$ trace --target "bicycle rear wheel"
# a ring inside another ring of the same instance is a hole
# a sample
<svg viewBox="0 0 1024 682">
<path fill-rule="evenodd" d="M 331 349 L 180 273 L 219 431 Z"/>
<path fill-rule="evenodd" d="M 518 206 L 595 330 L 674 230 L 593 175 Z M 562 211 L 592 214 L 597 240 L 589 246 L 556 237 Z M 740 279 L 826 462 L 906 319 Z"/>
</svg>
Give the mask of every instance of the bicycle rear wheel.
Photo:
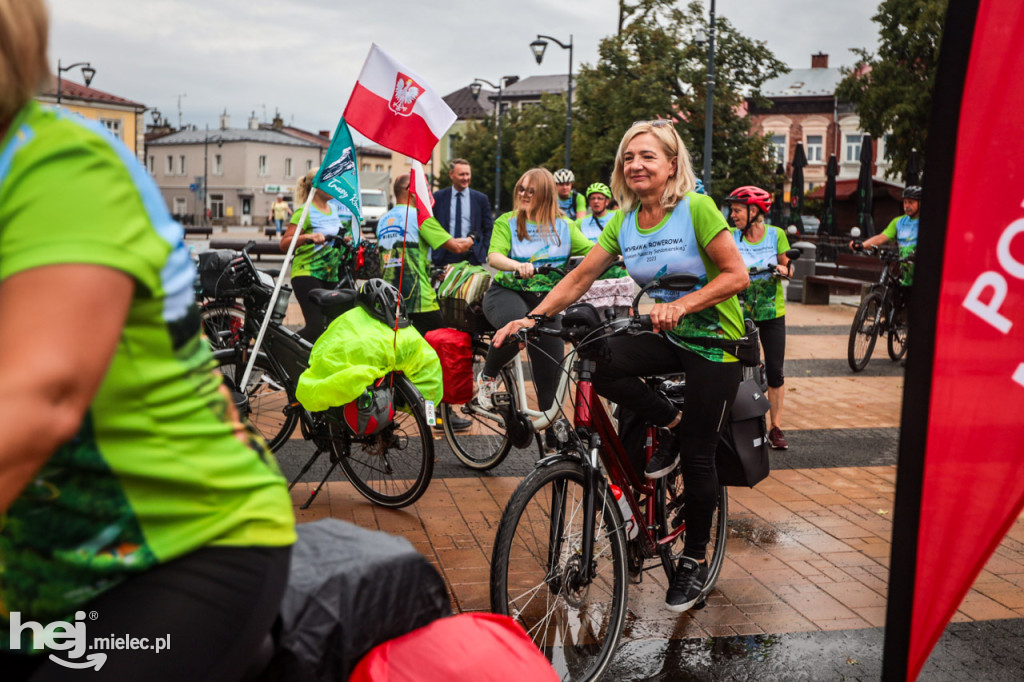
<svg viewBox="0 0 1024 682">
<path fill-rule="evenodd" d="M 333 436 L 330 440 L 333 457 L 337 458 L 348 479 L 357 490 L 369 500 L 382 506 L 398 508 L 412 504 L 424 494 L 431 480 L 434 461 L 433 437 L 427 422 L 422 398 L 417 390 L 404 375 L 396 374 L 394 378 L 394 402 L 395 414 L 391 424 L 373 437 L 356 438 L 341 430 L 345 428 L 341 423 L 332 423 Z"/>
<path fill-rule="evenodd" d="M 245 319 L 245 308 L 238 304 L 214 301 L 200 308 L 200 317 L 203 332 L 206 336 L 212 349 L 233 348 L 238 344 Z"/>
<path fill-rule="evenodd" d="M 267 442 L 272 451 L 277 451 L 290 437 L 298 421 L 298 413 L 286 409 L 290 403 L 285 378 L 277 374 L 266 355 L 259 353 L 244 392 L 247 397 L 248 413 L 243 415 Z M 214 359 L 229 388 L 238 391 L 248 358 L 238 350 L 231 348 L 214 351 Z"/>
<path fill-rule="evenodd" d="M 447 441 L 456 457 L 469 468 L 481 471 L 492 469 L 501 463 L 510 452 L 511 443 L 505 423 L 496 412 L 482 410 L 474 396 L 472 401 L 464 405 L 450 405 L 444 402 L 440 407 L 443 431 Z M 498 375 L 497 391 L 508 391 L 512 396 L 514 410 L 520 409 L 513 372 L 504 367 Z M 477 377 L 484 366 L 487 351 L 487 347 L 476 347 L 474 351 L 473 378 Z M 454 429 L 453 417 L 470 420 L 469 429 L 458 431 Z"/>
<path fill-rule="evenodd" d="M 887 343 L 887 348 L 889 356 L 893 361 L 899 361 L 904 357 L 907 351 L 907 343 L 909 323 L 908 322 L 908 311 L 905 304 L 901 303 L 895 305 L 891 317 Z"/>
<path fill-rule="evenodd" d="M 685 492 L 680 467 L 676 467 L 670 474 L 658 480 L 657 485 L 655 510 L 656 520 L 662 530 L 659 536 L 663 537 L 684 524 L 685 506 Z M 701 603 L 714 588 L 720 575 L 726 553 L 728 530 L 728 494 L 726 486 L 721 486 L 718 491 L 714 514 L 712 519 L 710 540 L 706 552 L 708 563 L 708 576 L 701 594 Z M 663 559 L 669 579 L 676 561 L 681 557 L 685 533 L 683 533 L 670 545 L 662 545 Z"/>
<path fill-rule="evenodd" d="M 618 506 L 608 489 L 597 491 L 593 556 L 593 579 L 583 585 L 580 578 L 584 512 L 584 470 L 580 463 L 564 461 L 533 470 L 515 490 L 503 514 L 493 549 L 490 590 L 492 611 L 515 618 L 556 669 L 562 680 L 577 681 L 597 679 L 605 671 L 619 644 L 625 618 L 627 596 L 625 535 Z"/>
<path fill-rule="evenodd" d="M 872 292 L 863 300 L 858 309 L 851 327 L 848 345 L 848 364 L 854 372 L 862 371 L 868 363 L 875 345 L 880 329 L 882 302 L 881 294 L 877 292 Z"/>
</svg>

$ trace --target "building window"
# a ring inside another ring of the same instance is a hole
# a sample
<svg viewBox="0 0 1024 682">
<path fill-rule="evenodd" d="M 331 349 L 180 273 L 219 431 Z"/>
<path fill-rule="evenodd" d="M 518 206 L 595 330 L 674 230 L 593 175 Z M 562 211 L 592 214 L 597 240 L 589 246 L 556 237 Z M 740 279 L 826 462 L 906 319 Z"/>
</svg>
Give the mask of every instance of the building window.
<svg viewBox="0 0 1024 682">
<path fill-rule="evenodd" d="M 384 170 L 384 168 L 382 164 L 377 164 L 375 168 L 376 172 L 383 172 Z"/>
<path fill-rule="evenodd" d="M 224 216 L 224 194 L 210 194 L 210 217 L 213 219 L 222 219 Z"/>
<path fill-rule="evenodd" d="M 454 151 L 455 145 L 458 139 L 458 134 L 450 134 L 447 138 L 447 155 L 448 159 L 452 159 L 454 156 Z"/>
<path fill-rule="evenodd" d="M 215 154 L 213 162 L 213 173 L 216 175 L 223 175 L 223 160 L 221 154 Z"/>
<path fill-rule="evenodd" d="M 846 136 L 846 144 L 845 148 L 846 154 L 844 159 L 848 162 L 855 162 L 859 161 L 861 153 L 862 138 L 862 134 L 850 134 Z"/>
<path fill-rule="evenodd" d="M 185 213 L 187 209 L 186 197 L 174 197 L 173 204 L 173 217 L 176 219 L 180 219 Z"/>
<path fill-rule="evenodd" d="M 155 156 L 151 155 L 148 158 L 149 162 L 148 167 L 151 175 L 155 175 Z"/>
<path fill-rule="evenodd" d="M 310 171 L 313 167 L 313 163 L 312 160 L 306 160 L 306 172 Z"/>
<path fill-rule="evenodd" d="M 165 173 L 167 175 L 174 175 L 173 162 L 173 156 L 169 154 L 166 158 L 166 162 Z"/>
<path fill-rule="evenodd" d="M 121 125 L 121 119 L 100 118 L 99 121 L 109 132 L 119 139 L 123 139 Z"/>
<path fill-rule="evenodd" d="M 186 175 L 186 159 L 185 155 L 179 155 L 179 175 Z"/>
<path fill-rule="evenodd" d="M 786 158 L 787 147 L 786 140 L 786 136 L 775 134 L 772 136 L 771 145 L 770 160 L 775 163 L 786 163 Z"/>
<path fill-rule="evenodd" d="M 808 163 L 821 163 L 823 158 L 823 135 L 808 135 L 806 139 L 806 155 Z"/>
<path fill-rule="evenodd" d="M 267 176 L 267 159 L 266 155 L 259 155 L 258 160 L 258 175 L 263 176 Z"/>
<path fill-rule="evenodd" d="M 370 164 L 366 163 L 363 163 L 360 170 L 363 172 L 369 172 L 370 168 Z"/>
<path fill-rule="evenodd" d="M 285 172 L 285 177 L 289 178 L 293 177 L 293 162 L 291 158 L 286 158 L 284 166 Z"/>
</svg>

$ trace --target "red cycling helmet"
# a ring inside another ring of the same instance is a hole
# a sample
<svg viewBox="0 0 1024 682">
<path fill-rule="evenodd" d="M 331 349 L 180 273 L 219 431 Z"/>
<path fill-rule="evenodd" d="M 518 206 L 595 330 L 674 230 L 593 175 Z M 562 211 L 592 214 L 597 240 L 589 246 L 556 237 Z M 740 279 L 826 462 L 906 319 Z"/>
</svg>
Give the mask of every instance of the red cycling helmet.
<svg viewBox="0 0 1024 682">
<path fill-rule="evenodd" d="M 761 210 L 762 214 L 767 215 L 770 211 L 772 203 L 772 198 L 770 193 L 762 189 L 755 186 L 743 186 L 734 190 L 725 200 L 726 203 L 738 203 L 757 206 Z"/>
<path fill-rule="evenodd" d="M 381 386 L 384 380 L 379 380 L 376 385 L 369 387 L 358 397 L 341 408 L 343 422 L 355 436 L 369 436 L 378 433 L 391 423 L 395 414 L 392 391 L 389 387 Z"/>
</svg>

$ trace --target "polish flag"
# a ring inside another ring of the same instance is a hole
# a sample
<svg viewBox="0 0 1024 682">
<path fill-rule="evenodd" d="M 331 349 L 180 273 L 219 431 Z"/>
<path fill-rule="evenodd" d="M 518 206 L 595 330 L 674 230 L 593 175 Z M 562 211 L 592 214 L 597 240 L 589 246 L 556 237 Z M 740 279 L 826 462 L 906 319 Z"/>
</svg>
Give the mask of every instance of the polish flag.
<svg viewBox="0 0 1024 682">
<path fill-rule="evenodd" d="M 432 208 L 434 202 L 433 196 L 428 187 L 423 167 L 420 162 L 416 160 L 412 160 L 411 185 L 414 202 L 413 207 L 416 209 L 418 226 L 422 226 L 426 220 L 434 218 Z"/>
<path fill-rule="evenodd" d="M 423 162 L 430 160 L 433 148 L 458 117 L 438 94 L 417 74 L 403 66 L 378 46 L 373 43 L 344 112 L 344 118 L 350 126 L 378 144 Z"/>
</svg>

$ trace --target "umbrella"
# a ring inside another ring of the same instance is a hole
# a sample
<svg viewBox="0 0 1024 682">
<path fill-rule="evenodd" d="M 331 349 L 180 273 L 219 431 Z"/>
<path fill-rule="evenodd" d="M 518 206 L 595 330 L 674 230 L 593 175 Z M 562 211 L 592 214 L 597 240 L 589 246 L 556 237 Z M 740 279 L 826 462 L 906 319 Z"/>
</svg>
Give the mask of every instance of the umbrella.
<svg viewBox="0 0 1024 682">
<path fill-rule="evenodd" d="M 871 135 L 865 134 L 862 139 L 860 158 L 860 170 L 857 189 L 858 205 L 858 222 L 861 232 L 861 239 L 872 237 L 875 233 L 872 216 L 873 194 L 873 153 Z"/>
<path fill-rule="evenodd" d="M 802 142 L 798 142 L 795 149 L 793 161 L 793 171 L 791 183 L 791 199 L 790 224 L 796 225 L 798 231 L 803 231 L 803 226 L 801 217 L 803 204 L 804 183 L 803 168 L 807 165 L 807 161 Z"/>
<path fill-rule="evenodd" d="M 824 194 L 822 221 L 819 230 L 819 235 L 835 235 L 837 232 L 835 209 L 836 191 L 836 180 L 838 173 L 838 166 L 835 154 L 831 154 L 826 169 L 826 182 Z"/>
<path fill-rule="evenodd" d="M 906 186 L 920 185 L 920 168 L 919 155 L 916 149 L 912 149 L 908 157 L 907 163 L 904 175 L 904 181 Z"/>
<path fill-rule="evenodd" d="M 775 171 L 774 197 L 769 217 L 769 221 L 771 225 L 778 226 L 782 224 L 783 218 L 784 189 L 785 173 L 785 169 L 783 164 L 779 163 Z"/>
</svg>

